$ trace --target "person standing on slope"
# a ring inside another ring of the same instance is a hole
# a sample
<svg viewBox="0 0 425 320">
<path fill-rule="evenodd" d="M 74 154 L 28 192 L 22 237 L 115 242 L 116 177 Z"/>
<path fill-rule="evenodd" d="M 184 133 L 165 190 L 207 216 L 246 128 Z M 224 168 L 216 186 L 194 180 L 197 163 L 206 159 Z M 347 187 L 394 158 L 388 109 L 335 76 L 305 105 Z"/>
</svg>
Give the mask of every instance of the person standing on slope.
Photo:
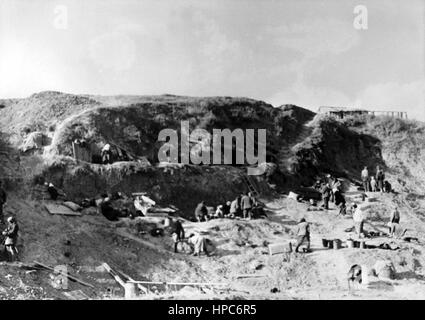
<svg viewBox="0 0 425 320">
<path fill-rule="evenodd" d="M 400 218 L 400 214 L 397 208 L 398 207 L 394 207 L 390 217 L 390 228 L 389 232 L 391 237 L 393 237 L 395 233 L 396 227 L 398 224 L 399 226 Z"/>
<path fill-rule="evenodd" d="M 363 185 L 363 187 L 365 192 L 369 192 L 370 191 L 369 186 L 369 173 L 367 167 L 365 166 L 363 170 L 361 172 L 361 177 Z"/>
<path fill-rule="evenodd" d="M 331 196 L 331 191 L 330 187 L 328 183 L 324 184 L 321 190 L 323 202 L 323 207 L 327 210 L 329 210 L 329 200 Z"/>
<path fill-rule="evenodd" d="M 383 171 L 378 164 L 376 172 L 376 179 L 378 186 L 379 191 L 382 193 L 384 192 L 384 185 L 385 175 Z"/>
</svg>

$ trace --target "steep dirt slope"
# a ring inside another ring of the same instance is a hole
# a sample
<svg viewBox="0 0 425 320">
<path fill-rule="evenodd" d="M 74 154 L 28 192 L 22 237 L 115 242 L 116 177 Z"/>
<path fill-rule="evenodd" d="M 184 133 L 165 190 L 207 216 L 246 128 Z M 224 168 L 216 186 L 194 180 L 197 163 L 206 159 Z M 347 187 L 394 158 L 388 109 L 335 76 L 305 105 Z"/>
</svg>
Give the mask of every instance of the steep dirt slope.
<svg viewBox="0 0 425 320">
<path fill-rule="evenodd" d="M 159 145 L 157 141 L 159 131 L 166 128 L 180 131 L 182 121 L 189 121 L 191 130 L 201 128 L 211 132 L 213 128 L 220 129 L 267 129 L 267 160 L 275 162 L 279 155 L 280 145 L 289 143 L 296 135 L 305 117 L 312 117 L 312 112 L 293 106 L 286 106 L 275 108 L 263 102 L 245 98 L 217 97 L 194 98 L 168 95 L 158 96 L 119 96 L 109 97 L 66 94 L 48 91 L 35 94 L 25 99 L 19 99 L 5 102 L 5 108 L 0 110 L 0 126 L 15 145 L 19 145 L 29 132 L 40 131 L 53 136 L 51 149 L 55 154 L 72 155 L 71 142 L 77 138 L 85 138 L 90 143 L 104 143 L 104 141 L 112 141 L 135 154 L 148 157 L 152 162 L 156 162 Z"/>
</svg>

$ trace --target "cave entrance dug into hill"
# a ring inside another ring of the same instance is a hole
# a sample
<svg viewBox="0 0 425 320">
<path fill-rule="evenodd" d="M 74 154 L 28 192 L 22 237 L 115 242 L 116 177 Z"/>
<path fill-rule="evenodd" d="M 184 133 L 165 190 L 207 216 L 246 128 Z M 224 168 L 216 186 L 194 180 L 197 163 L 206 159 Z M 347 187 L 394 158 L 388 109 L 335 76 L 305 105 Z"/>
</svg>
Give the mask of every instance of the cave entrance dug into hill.
<svg viewBox="0 0 425 320">
<path fill-rule="evenodd" d="M 102 149 L 97 144 L 93 143 L 89 143 L 83 139 L 77 139 L 72 142 L 73 157 L 77 160 L 97 164 L 105 164 L 102 158 Z M 150 164 L 146 157 L 137 156 L 129 151 L 116 144 L 112 141 L 106 141 L 108 142 L 104 145 L 108 144 L 110 145 L 109 152 L 109 159 L 108 163 L 111 164 L 111 163 L 124 161 L 125 162 L 130 161 L 134 161 Z"/>
</svg>

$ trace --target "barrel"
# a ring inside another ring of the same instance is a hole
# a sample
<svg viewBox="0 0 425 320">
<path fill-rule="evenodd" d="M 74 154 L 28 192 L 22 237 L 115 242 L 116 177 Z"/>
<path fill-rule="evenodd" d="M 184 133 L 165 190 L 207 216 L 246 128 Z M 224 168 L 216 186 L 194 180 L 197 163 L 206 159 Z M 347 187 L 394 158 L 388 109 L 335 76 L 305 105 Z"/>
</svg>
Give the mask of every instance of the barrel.
<svg viewBox="0 0 425 320">
<path fill-rule="evenodd" d="M 329 249 L 333 249 L 334 245 L 334 241 L 332 240 L 328 240 L 328 247 Z"/>
<path fill-rule="evenodd" d="M 360 242 L 358 241 L 353 241 L 354 247 L 355 248 L 359 248 L 360 246 Z"/>
<path fill-rule="evenodd" d="M 322 244 L 324 248 L 327 248 L 328 246 L 328 242 L 330 242 L 326 239 L 322 239 Z"/>
<path fill-rule="evenodd" d="M 339 239 L 334 239 L 333 241 L 334 247 L 333 245 L 333 249 L 337 250 L 341 248 L 341 240 Z"/>
<path fill-rule="evenodd" d="M 362 249 L 365 249 L 366 247 L 365 241 L 360 241 L 360 246 L 358 246 Z"/>
<path fill-rule="evenodd" d="M 347 249 L 348 248 L 353 248 L 354 246 L 354 241 L 351 239 L 350 239 L 346 240 Z"/>
</svg>

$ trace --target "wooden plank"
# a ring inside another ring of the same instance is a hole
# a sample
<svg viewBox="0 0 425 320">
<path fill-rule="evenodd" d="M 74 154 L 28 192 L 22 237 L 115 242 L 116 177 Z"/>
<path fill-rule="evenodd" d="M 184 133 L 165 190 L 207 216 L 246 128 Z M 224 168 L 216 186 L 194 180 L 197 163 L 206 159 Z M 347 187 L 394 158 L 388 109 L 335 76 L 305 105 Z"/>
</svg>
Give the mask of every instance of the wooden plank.
<svg viewBox="0 0 425 320">
<path fill-rule="evenodd" d="M 122 280 L 119 276 L 107 263 L 103 263 L 102 265 L 105 269 L 115 280 L 118 283 L 123 287 L 125 288 L 125 281 Z"/>
<path fill-rule="evenodd" d="M 80 290 L 74 290 L 76 291 L 66 292 L 62 293 L 69 299 L 72 300 L 87 300 L 90 298 Z"/>
<path fill-rule="evenodd" d="M 126 277 L 126 281 L 136 281 L 129 276 L 121 271 L 118 271 L 118 273 L 120 273 L 125 279 Z M 137 284 L 137 287 L 146 294 L 148 293 L 148 289 L 140 284 Z"/>
<path fill-rule="evenodd" d="M 226 286 L 229 284 L 223 283 L 190 283 L 170 282 L 161 282 L 141 281 L 131 281 L 131 280 L 127 282 L 139 284 L 163 285 L 167 285 L 184 286 Z"/>
<path fill-rule="evenodd" d="M 268 275 L 254 274 L 246 274 L 244 275 L 238 275 L 237 274 L 236 279 L 245 278 L 253 278 L 268 277 Z"/>
<path fill-rule="evenodd" d="M 45 207 L 48 212 L 53 215 L 60 215 L 75 216 L 79 216 L 83 215 L 79 212 L 76 212 L 67 207 L 63 205 L 53 204 L 44 204 Z"/>
<path fill-rule="evenodd" d="M 272 244 L 271 244 L 268 246 L 270 255 L 278 254 L 283 253 L 287 253 L 292 251 L 292 245 L 290 241 L 285 242 Z"/>
<path fill-rule="evenodd" d="M 70 275 L 69 273 L 64 273 L 63 275 L 67 276 L 68 278 L 81 284 L 89 287 L 94 288 L 94 286 L 79 279 Z M 58 270 L 56 270 L 53 268 L 46 265 L 40 263 L 36 261 L 34 261 L 35 264 L 40 266 L 44 268 L 54 272 L 58 272 Z"/>
</svg>

